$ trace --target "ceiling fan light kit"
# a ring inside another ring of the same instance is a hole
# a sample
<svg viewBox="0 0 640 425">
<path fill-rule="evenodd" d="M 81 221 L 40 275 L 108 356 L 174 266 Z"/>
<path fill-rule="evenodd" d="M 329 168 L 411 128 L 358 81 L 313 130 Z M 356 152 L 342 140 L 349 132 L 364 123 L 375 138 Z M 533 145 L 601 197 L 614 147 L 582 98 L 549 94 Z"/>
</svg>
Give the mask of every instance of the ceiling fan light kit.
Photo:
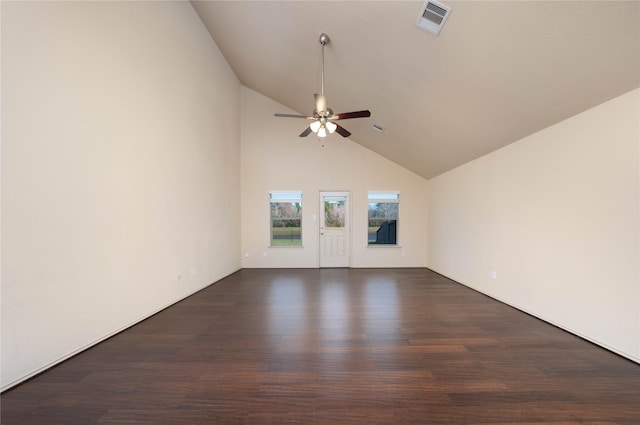
<svg viewBox="0 0 640 425">
<path fill-rule="evenodd" d="M 298 137 L 306 137 L 312 132 L 323 138 L 330 134 L 337 132 L 344 137 L 348 137 L 352 134 L 334 121 L 347 119 L 367 117 L 371 115 L 369 110 L 364 110 L 345 113 L 335 114 L 328 106 L 326 97 L 324 93 L 324 47 L 331 42 L 328 34 L 322 33 L 319 39 L 322 51 L 321 94 L 314 94 L 315 102 L 315 108 L 312 116 L 299 115 L 295 114 L 281 114 L 279 113 L 273 114 L 277 117 L 302 118 L 312 120 L 311 124 Z"/>
</svg>

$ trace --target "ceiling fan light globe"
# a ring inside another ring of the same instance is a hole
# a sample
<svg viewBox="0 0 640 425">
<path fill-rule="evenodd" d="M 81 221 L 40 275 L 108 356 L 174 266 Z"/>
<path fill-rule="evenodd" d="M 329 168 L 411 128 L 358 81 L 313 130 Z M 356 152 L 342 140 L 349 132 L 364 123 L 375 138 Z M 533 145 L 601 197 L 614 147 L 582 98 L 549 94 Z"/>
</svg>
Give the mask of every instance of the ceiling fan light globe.
<svg viewBox="0 0 640 425">
<path fill-rule="evenodd" d="M 319 133 L 318 132 L 321 127 L 321 125 L 320 121 L 315 121 L 310 124 L 310 126 L 311 130 L 315 133 Z"/>
<path fill-rule="evenodd" d="M 318 132 L 318 136 L 322 138 L 326 137 L 327 136 L 326 129 L 323 127 L 321 127 Z"/>
<path fill-rule="evenodd" d="M 325 125 L 326 129 L 328 130 L 330 134 L 334 133 L 338 125 L 330 121 L 327 121 Z"/>
</svg>

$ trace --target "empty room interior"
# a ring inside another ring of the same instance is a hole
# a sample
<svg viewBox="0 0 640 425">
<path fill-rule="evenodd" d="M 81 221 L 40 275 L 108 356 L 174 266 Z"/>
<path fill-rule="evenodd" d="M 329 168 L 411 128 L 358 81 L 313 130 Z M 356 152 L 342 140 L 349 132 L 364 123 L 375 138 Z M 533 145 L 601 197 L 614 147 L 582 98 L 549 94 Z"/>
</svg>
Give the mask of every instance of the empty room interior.
<svg viewBox="0 0 640 425">
<path fill-rule="evenodd" d="M 1 420 L 3 424 L 422 424 L 557 423 L 640 424 L 640 1 L 90 1 L 0 1 L 1 35 Z"/>
</svg>

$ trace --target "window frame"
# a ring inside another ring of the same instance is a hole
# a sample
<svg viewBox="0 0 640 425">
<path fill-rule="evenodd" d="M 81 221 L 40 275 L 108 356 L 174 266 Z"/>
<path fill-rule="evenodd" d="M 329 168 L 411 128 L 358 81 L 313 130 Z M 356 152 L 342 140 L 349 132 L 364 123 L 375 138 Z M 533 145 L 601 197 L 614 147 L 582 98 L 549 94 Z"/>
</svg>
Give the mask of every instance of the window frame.
<svg viewBox="0 0 640 425">
<path fill-rule="evenodd" d="M 398 231 L 400 214 L 400 199 L 401 191 L 376 191 L 372 190 L 367 192 L 367 247 L 399 247 L 400 236 Z M 369 230 L 370 226 L 369 207 L 370 203 L 393 203 L 397 204 L 397 211 L 395 219 L 396 223 L 395 232 L 395 243 L 372 243 L 369 239 Z"/>
</svg>

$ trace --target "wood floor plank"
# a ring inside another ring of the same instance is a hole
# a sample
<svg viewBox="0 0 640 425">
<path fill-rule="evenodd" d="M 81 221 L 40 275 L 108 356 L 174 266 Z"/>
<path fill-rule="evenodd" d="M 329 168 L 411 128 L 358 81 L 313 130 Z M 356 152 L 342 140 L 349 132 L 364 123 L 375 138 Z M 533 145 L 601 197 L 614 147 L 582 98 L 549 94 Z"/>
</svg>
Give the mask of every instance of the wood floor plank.
<svg viewBox="0 0 640 425">
<path fill-rule="evenodd" d="M 471 290 L 426 269 L 244 269 L 0 396 L 2 425 L 62 424 L 227 424 L 232 425 L 339 424 L 486 424 L 571 424 L 640 425 L 640 366 L 568 333 Z"/>
</svg>

